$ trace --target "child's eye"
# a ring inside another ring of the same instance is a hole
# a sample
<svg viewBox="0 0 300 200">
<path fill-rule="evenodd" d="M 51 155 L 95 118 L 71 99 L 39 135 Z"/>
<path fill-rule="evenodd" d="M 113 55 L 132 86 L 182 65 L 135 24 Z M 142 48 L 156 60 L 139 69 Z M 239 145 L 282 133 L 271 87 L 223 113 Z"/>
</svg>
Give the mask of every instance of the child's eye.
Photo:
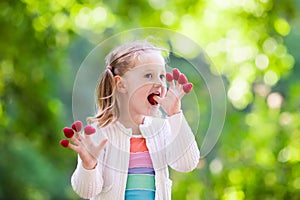
<svg viewBox="0 0 300 200">
<path fill-rule="evenodd" d="M 152 78 L 152 74 L 148 73 L 150 74 L 147 74 L 143 77 L 148 78 Z"/>
<path fill-rule="evenodd" d="M 166 78 L 167 77 L 163 74 L 161 75 L 160 76 L 161 80 L 165 80 Z"/>
</svg>

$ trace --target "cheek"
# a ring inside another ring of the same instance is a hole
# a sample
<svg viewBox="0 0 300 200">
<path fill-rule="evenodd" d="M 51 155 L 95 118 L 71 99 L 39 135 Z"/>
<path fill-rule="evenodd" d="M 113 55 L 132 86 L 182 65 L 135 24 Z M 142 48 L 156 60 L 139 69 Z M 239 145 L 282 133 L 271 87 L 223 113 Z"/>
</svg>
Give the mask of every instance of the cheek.
<svg viewBox="0 0 300 200">
<path fill-rule="evenodd" d="M 137 100 L 141 101 L 141 102 L 145 100 L 146 102 L 148 94 L 151 88 L 151 86 L 147 85 L 144 86 L 142 86 L 137 88 L 132 91 L 131 95 L 130 99 L 131 97 L 131 99 L 136 101 Z"/>
<path fill-rule="evenodd" d="M 128 88 L 131 94 L 133 94 L 139 92 L 146 86 L 149 84 L 147 83 L 146 83 L 141 80 L 135 80 L 135 81 L 131 83 L 129 88 Z"/>
<path fill-rule="evenodd" d="M 165 86 L 163 86 L 162 89 L 162 95 L 160 96 L 164 97 L 165 96 L 167 91 L 167 87 Z"/>
</svg>

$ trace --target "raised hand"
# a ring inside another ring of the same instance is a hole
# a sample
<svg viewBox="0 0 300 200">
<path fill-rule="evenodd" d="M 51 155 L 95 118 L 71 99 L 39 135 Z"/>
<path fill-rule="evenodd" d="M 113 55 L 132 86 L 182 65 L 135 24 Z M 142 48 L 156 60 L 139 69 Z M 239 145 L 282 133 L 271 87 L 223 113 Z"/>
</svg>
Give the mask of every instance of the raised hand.
<svg viewBox="0 0 300 200">
<path fill-rule="evenodd" d="M 160 105 L 166 112 L 169 116 L 177 113 L 180 112 L 181 108 L 181 98 L 192 90 L 193 85 L 192 83 L 188 83 L 188 80 L 185 75 L 180 72 L 177 68 L 174 68 L 172 72 L 173 72 L 173 74 L 169 73 L 166 74 L 166 78 L 170 85 L 170 86 L 167 93 L 165 97 L 161 98 L 159 96 L 155 96 L 153 97 L 155 101 L 157 101 Z"/>
<path fill-rule="evenodd" d="M 66 127 L 63 129 L 64 135 L 72 141 L 72 143 L 69 142 L 69 140 L 61 140 L 60 143 L 63 147 L 67 148 L 68 147 L 76 152 L 77 152 L 80 157 L 81 158 L 83 167 L 87 169 L 94 169 L 97 164 L 97 159 L 100 154 L 101 151 L 104 147 L 107 141 L 107 139 L 102 140 L 99 144 L 95 144 L 91 139 L 91 135 L 95 133 L 96 129 L 93 127 L 89 125 L 84 127 L 84 132 L 83 136 L 80 132 L 82 128 L 82 123 L 79 121 L 77 121 L 72 124 L 72 128 Z"/>
</svg>

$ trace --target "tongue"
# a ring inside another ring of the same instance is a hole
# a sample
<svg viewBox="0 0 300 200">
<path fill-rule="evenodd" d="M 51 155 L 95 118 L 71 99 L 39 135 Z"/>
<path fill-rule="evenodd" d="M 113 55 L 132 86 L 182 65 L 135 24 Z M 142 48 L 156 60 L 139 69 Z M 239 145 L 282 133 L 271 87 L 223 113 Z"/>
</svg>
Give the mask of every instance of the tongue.
<svg viewBox="0 0 300 200">
<path fill-rule="evenodd" d="M 157 105 L 158 103 L 154 100 L 154 96 L 160 96 L 157 94 L 151 94 L 148 96 L 148 100 L 151 105 Z"/>
</svg>

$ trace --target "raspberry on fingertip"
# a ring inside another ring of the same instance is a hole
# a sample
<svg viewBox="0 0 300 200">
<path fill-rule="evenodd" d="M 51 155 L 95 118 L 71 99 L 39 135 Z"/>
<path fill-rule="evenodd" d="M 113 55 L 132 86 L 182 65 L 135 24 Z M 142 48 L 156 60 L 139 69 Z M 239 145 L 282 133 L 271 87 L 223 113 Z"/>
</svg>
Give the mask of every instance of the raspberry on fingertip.
<svg viewBox="0 0 300 200">
<path fill-rule="evenodd" d="M 75 121 L 72 125 L 72 129 L 76 131 L 76 132 L 80 132 L 82 128 L 82 122 L 78 120 L 79 121 Z"/>
<path fill-rule="evenodd" d="M 65 137 L 70 138 L 72 138 L 74 134 L 74 133 L 73 129 L 72 129 L 68 127 L 64 127 L 63 130 Z"/>
<path fill-rule="evenodd" d="M 167 73 L 166 76 L 166 80 L 169 82 L 173 81 L 174 79 L 172 74 L 171 73 Z"/>
<path fill-rule="evenodd" d="M 69 145 L 69 141 L 67 140 L 61 140 L 60 143 L 63 147 L 67 148 Z"/>
<path fill-rule="evenodd" d="M 180 74 L 178 78 L 178 83 L 181 84 L 186 84 L 187 83 L 187 79 L 185 75 L 184 74 Z"/>
<path fill-rule="evenodd" d="M 193 86 L 193 84 L 191 83 L 187 83 L 183 85 L 183 89 L 186 94 L 190 92 L 192 90 Z"/>
<path fill-rule="evenodd" d="M 96 131 L 97 130 L 93 127 L 89 125 L 87 125 L 86 127 L 85 125 L 84 132 L 87 136 L 88 135 L 94 134 Z"/>
<path fill-rule="evenodd" d="M 176 68 L 175 68 L 171 71 L 173 72 L 173 76 L 174 80 L 178 80 L 180 74 L 181 74 L 179 70 Z"/>
</svg>

